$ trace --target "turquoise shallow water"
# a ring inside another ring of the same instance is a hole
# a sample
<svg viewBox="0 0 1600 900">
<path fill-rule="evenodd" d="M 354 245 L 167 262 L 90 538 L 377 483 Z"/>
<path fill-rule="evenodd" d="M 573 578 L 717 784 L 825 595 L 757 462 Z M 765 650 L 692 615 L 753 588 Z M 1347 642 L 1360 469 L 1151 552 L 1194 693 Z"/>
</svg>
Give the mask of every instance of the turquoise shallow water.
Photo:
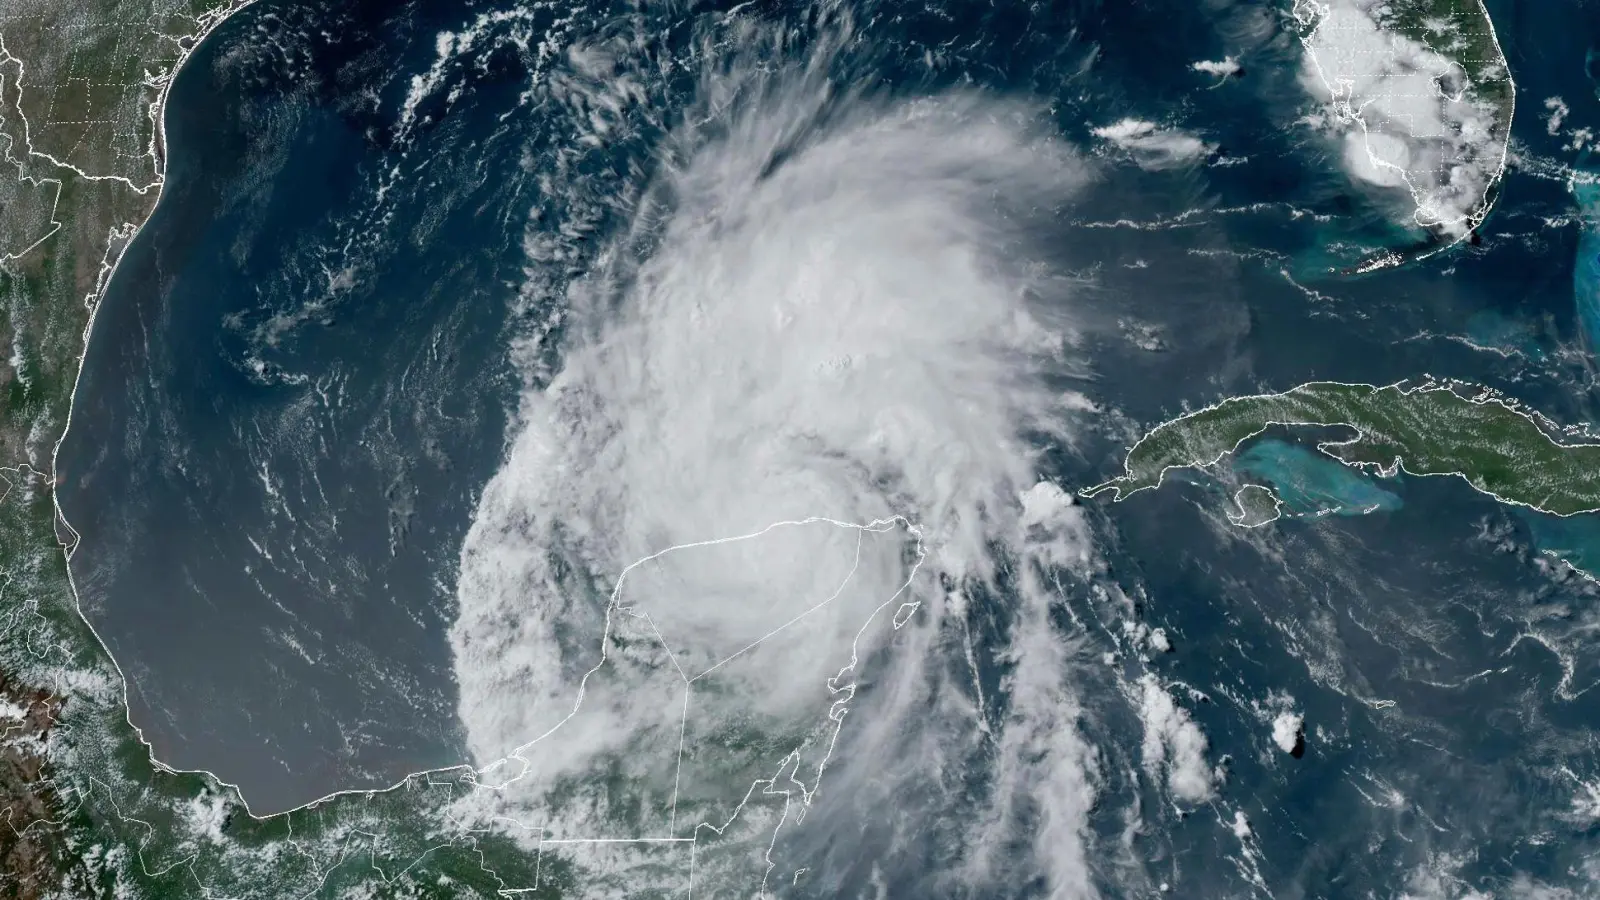
<svg viewBox="0 0 1600 900">
<path fill-rule="evenodd" d="M 323 5 L 263 0 L 216 34 L 174 86 L 169 122 L 174 167 L 161 207 L 122 265 L 96 322 L 73 430 L 61 451 L 63 509 L 84 537 L 72 563 L 88 612 L 133 680 L 133 715 L 167 762 L 215 769 L 267 810 L 462 758 L 448 643 L 460 546 L 484 482 L 499 468 L 522 390 L 542 386 L 566 346 L 565 298 L 623 240 L 651 249 L 655 219 L 634 217 L 645 185 L 680 152 L 663 135 L 701 99 L 696 73 L 760 51 L 762 71 L 797 65 L 826 37 L 844 48 L 826 60 L 831 83 L 903 100 L 959 89 L 1044 109 L 1043 126 L 1082 157 L 1087 184 L 1040 239 L 1083 284 L 1061 316 L 1086 331 L 1050 384 L 1088 393 L 1104 417 L 1066 441 L 1030 434 L 1042 476 L 1064 485 L 1104 482 L 1141 428 L 1224 396 L 1324 379 L 1383 383 L 1428 373 L 1490 383 L 1566 422 L 1600 421 L 1586 341 L 1600 323 L 1600 252 L 1573 207 L 1600 201 L 1551 174 L 1575 161 L 1537 117 L 1544 96 L 1564 95 L 1574 123 L 1600 127 L 1600 107 L 1578 74 L 1598 23 L 1551 4 L 1491 2 L 1524 96 L 1515 136 L 1528 165 L 1512 172 L 1479 241 L 1423 263 L 1356 279 L 1328 272 L 1408 235 L 1341 171 L 1339 146 L 1309 126 L 1298 42 L 1255 4 L 1069 2 L 1051 6 L 948 2 L 915 8 L 852 2 L 848 40 L 823 27 L 840 5 L 591 3 L 569 10 L 514 2 Z M 1593 585 L 1545 566 L 1541 548 L 1594 560 L 1593 522 L 1534 520 L 1480 498 L 1454 479 L 1375 479 L 1292 441 L 1268 438 L 1233 459 L 1236 477 L 1271 483 L 1292 515 L 1261 529 L 1232 528 L 1216 486 L 1173 483 L 1113 507 L 1084 503 L 1085 537 L 1105 566 L 1061 574 L 1045 635 L 1072 674 L 1060 684 L 1019 683 L 1007 641 L 1019 620 L 1012 559 L 932 643 L 925 676 L 940 708 L 980 711 L 950 742 L 964 748 L 943 770 L 921 771 L 916 721 L 883 746 L 856 746 L 847 727 L 837 765 L 897 773 L 895 796 L 828 794 L 776 848 L 828 873 L 796 890 L 816 896 L 1047 897 L 1031 841 L 1058 802 L 998 766 L 997 733 L 1022 690 L 1059 698 L 1091 748 L 1088 879 L 1105 897 L 1190 896 L 1388 896 L 1432 883 L 1513 896 L 1521 883 L 1592 896 L 1596 824 L 1572 813 L 1583 784 L 1599 783 L 1600 671 L 1589 635 L 1600 611 Z M 1211 804 L 1180 808 L 1146 755 L 1145 675 L 1202 727 L 1218 786 Z M 1150 169 L 1096 140 L 1091 129 L 1129 117 L 1186 130 L 1213 148 L 1187 165 Z M 975 820 L 1010 815 L 987 851 L 1021 874 L 1002 888 L 966 889 Z M 439 60 L 439 32 L 464 29 L 480 12 L 489 17 L 470 57 Z M 1277 750 L 1271 720 L 1286 709 L 1305 715 L 1305 756 Z M 1218 87 L 1189 66 L 1235 55 L 1247 73 Z M 1165 628 L 1171 652 L 1129 647 L 1124 624 Z M 753 45 L 736 15 L 787 28 L 784 41 Z"/>
<path fill-rule="evenodd" d="M 1578 569 L 1595 577 L 1600 577 L 1600 515 L 1587 515 L 1559 517 L 1528 511 L 1522 514 L 1528 525 L 1534 546 L 1563 560 Z"/>
<path fill-rule="evenodd" d="M 1576 306 L 1592 345 L 1596 336 L 1600 336 L 1600 184 L 1575 181 L 1572 190 L 1578 213 L 1584 223 L 1574 266 L 1573 287 Z M 1596 173 L 1586 169 L 1578 169 L 1579 177 L 1596 178 Z"/>
<path fill-rule="evenodd" d="M 1489 310 L 1484 310 L 1469 317 L 1464 328 L 1464 339 L 1474 345 L 1504 353 L 1520 354 L 1534 360 L 1540 360 L 1546 357 L 1546 349 L 1539 343 L 1538 324 Z"/>
<path fill-rule="evenodd" d="M 1302 445 L 1269 438 L 1257 441 L 1233 457 L 1233 470 L 1239 475 L 1268 483 L 1284 504 L 1284 512 L 1293 515 L 1311 515 L 1324 514 L 1355 516 L 1398 509 L 1403 505 L 1400 496 L 1384 488 L 1374 479 L 1335 460 Z"/>
</svg>

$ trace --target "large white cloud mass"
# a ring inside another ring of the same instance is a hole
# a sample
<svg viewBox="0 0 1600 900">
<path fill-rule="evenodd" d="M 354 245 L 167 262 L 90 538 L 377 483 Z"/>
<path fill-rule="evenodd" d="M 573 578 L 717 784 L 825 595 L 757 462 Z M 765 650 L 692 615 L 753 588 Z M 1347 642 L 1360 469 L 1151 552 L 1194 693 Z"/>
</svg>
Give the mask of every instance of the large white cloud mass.
<svg viewBox="0 0 1600 900">
<path fill-rule="evenodd" d="M 826 763 L 830 790 L 864 779 L 927 778 L 879 759 L 830 758 L 847 699 L 852 747 L 901 746 L 912 721 L 961 716 L 958 736 L 998 729 L 990 821 L 975 823 L 966 873 L 983 878 L 989 842 L 1010 840 L 1008 810 L 1029 808 L 1047 877 L 1063 897 L 1092 894 L 1083 848 L 1096 777 L 1091 753 L 1076 734 L 1067 668 L 1071 651 L 1050 633 L 1045 567 L 1084 565 L 1090 553 L 1077 507 L 1037 473 L 1040 444 L 1071 442 L 1071 417 L 1093 411 L 1063 400 L 1064 379 L 1084 371 L 1075 351 L 1074 287 L 1037 236 L 1088 177 L 1080 157 L 1053 138 L 1039 109 L 965 92 L 901 102 L 839 92 L 815 69 L 792 72 L 719 74 L 673 138 L 633 214 L 634 228 L 612 241 L 597 269 L 568 292 L 561 326 L 521 347 L 526 359 L 559 335 L 563 363 L 547 384 L 531 375 L 502 468 L 485 489 L 460 562 L 459 617 L 451 633 L 463 721 L 496 814 L 566 836 L 620 837 L 628 827 L 681 838 L 737 808 L 757 818 L 753 777 L 794 784 L 807 803 Z M 961 657 L 950 636 L 968 605 L 960 586 L 993 586 L 1004 563 L 1007 595 L 1020 603 L 1001 712 L 972 707 L 969 694 L 932 698 L 928 672 Z M 598 770 L 627 781 L 627 826 L 615 791 L 584 797 L 580 779 Z M 864 696 L 855 699 L 856 662 L 885 659 Z"/>
<path fill-rule="evenodd" d="M 1416 224 L 1457 238 L 1469 233 L 1486 215 L 1491 187 L 1504 175 L 1511 109 L 1499 110 L 1490 98 L 1496 82 L 1504 82 L 1510 104 L 1509 77 L 1496 41 L 1493 59 L 1470 59 L 1481 82 L 1475 83 L 1459 60 L 1482 36 L 1456 33 L 1448 21 L 1407 9 L 1406 16 L 1423 19 L 1421 30 L 1405 27 L 1395 6 L 1382 0 L 1296 0 L 1292 11 L 1301 28 L 1306 61 L 1301 80 L 1312 96 L 1324 104 L 1344 135 L 1344 158 L 1350 175 L 1364 183 L 1410 192 Z M 1488 15 L 1480 10 L 1482 29 L 1493 35 Z M 1469 11 L 1463 19 L 1478 19 Z"/>
</svg>

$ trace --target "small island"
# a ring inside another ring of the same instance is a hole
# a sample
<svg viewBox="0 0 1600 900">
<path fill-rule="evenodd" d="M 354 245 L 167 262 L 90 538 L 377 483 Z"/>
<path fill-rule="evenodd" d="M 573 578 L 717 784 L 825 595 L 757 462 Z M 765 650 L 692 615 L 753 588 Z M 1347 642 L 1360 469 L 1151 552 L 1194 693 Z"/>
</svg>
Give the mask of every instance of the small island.
<svg viewBox="0 0 1600 900">
<path fill-rule="evenodd" d="M 1228 512 L 1228 518 L 1234 525 L 1245 528 L 1254 528 L 1269 524 L 1281 517 L 1282 500 L 1270 489 L 1264 486 L 1255 484 L 1246 484 L 1235 493 L 1234 498 L 1236 510 Z"/>
<path fill-rule="evenodd" d="M 1352 437 L 1318 443 L 1317 450 L 1343 463 L 1389 476 L 1401 471 L 1416 476 L 1453 475 L 1495 499 L 1562 516 L 1600 511 L 1600 444 L 1585 433 L 1558 429 L 1542 417 L 1494 391 L 1463 383 L 1430 380 L 1413 386 L 1403 382 L 1386 386 L 1324 382 L 1307 383 L 1282 393 L 1235 397 L 1158 425 L 1137 442 L 1125 458 L 1125 475 L 1080 492 L 1088 498 L 1109 491 L 1117 502 L 1139 491 L 1159 486 L 1168 470 L 1210 467 L 1271 427 L 1333 427 L 1354 430 Z"/>
</svg>

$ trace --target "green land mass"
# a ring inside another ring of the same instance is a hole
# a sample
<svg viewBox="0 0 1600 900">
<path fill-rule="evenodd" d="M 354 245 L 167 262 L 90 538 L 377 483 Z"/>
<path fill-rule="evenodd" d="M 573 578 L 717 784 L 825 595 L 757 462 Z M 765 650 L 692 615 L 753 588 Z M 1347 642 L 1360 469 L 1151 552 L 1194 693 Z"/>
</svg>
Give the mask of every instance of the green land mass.
<svg viewBox="0 0 1600 900">
<path fill-rule="evenodd" d="M 1236 492 L 1234 500 L 1237 511 L 1229 513 L 1230 520 L 1236 525 L 1248 528 L 1258 527 L 1276 520 L 1281 516 L 1280 508 L 1281 502 L 1275 493 L 1269 488 L 1255 484 L 1246 484 Z"/>
<path fill-rule="evenodd" d="M 205 773 L 180 773 L 161 766 L 127 720 L 121 673 L 81 615 L 65 564 L 70 532 L 59 524 L 54 503 L 54 449 L 65 430 L 89 321 L 123 249 L 154 209 L 166 169 L 166 150 L 159 122 L 170 80 L 199 42 L 248 0 L 0 0 L 0 341 L 8 350 L 0 356 L 0 818 L 0 900 L 59 898 L 454 898 L 570 895 L 580 869 L 556 853 L 533 855 L 501 833 L 472 829 L 444 814 L 449 803 L 478 788 L 466 769 L 416 775 L 391 790 L 345 794 L 278 816 L 254 818 L 235 790 Z"/>
<path fill-rule="evenodd" d="M 1492 22 L 1482 0 L 1396 0 L 1378 11 L 1376 15 L 1385 28 L 1413 39 L 1461 65 L 1479 98 L 1493 104 L 1497 111 L 1504 109 L 1508 118 L 1514 89 L 1504 55 L 1497 41 Z M 1510 122 L 1497 122 L 1497 126 L 1507 128 Z"/>
<path fill-rule="evenodd" d="M 126 719 L 122 675 L 82 617 L 68 577 L 63 539 L 54 504 L 54 448 L 64 433 L 89 319 L 121 254 L 154 207 L 167 166 L 159 120 L 170 80 L 197 44 L 249 0 L 0 0 L 0 340 L 8 349 L 0 367 L 0 717 L 0 898 L 450 898 L 577 895 L 585 874 L 579 863 L 546 849 L 536 858 L 503 834 L 472 829 L 444 814 L 451 801 L 477 789 L 468 769 L 417 775 L 389 791 L 350 793 L 268 819 L 251 816 L 236 791 L 204 773 L 176 773 L 159 764 Z M 1407 471 L 1456 471 L 1490 493 L 1560 512 L 1600 507 L 1600 449 L 1552 443 L 1531 418 L 1506 403 L 1462 399 L 1445 390 L 1309 385 L 1273 397 L 1239 398 L 1158 428 L 1129 455 L 1127 477 L 1100 487 L 1121 495 L 1158 484 L 1165 468 L 1213 461 L 1273 421 L 1353 425 L 1363 440 L 1324 448 L 1349 462 L 1404 460 Z M 1397 26 L 1457 55 L 1475 83 L 1510 94 L 1478 0 L 1405 0 Z M 1455 26 L 1439 32 L 1433 17 Z"/>
<path fill-rule="evenodd" d="M 1414 41 L 1461 66 L 1469 81 L 1472 97 L 1489 104 L 1495 110 L 1497 130 L 1509 130 L 1514 87 L 1504 54 L 1498 42 L 1492 20 L 1482 0 L 1392 0 L 1367 11 L 1384 31 Z M 1307 32 L 1315 27 L 1329 5 L 1325 0 L 1297 0 L 1293 7 L 1297 20 Z"/>
<path fill-rule="evenodd" d="M 1168 470 L 1209 467 L 1272 427 L 1342 427 L 1355 431 L 1354 437 L 1319 443 L 1318 450 L 1348 465 L 1392 473 L 1459 476 L 1477 490 L 1500 500 L 1563 516 L 1600 510 L 1600 443 L 1564 437 L 1544 418 L 1493 392 L 1459 384 L 1431 381 L 1417 385 L 1379 386 L 1322 382 L 1305 384 L 1282 393 L 1231 398 L 1210 407 L 1161 424 L 1145 435 L 1127 454 L 1124 475 L 1081 492 L 1087 497 L 1110 491 L 1117 502 L 1141 490 L 1158 487 Z"/>
<path fill-rule="evenodd" d="M 1358 121 L 1366 135 L 1385 135 L 1407 141 L 1419 138 L 1394 104 L 1374 103 L 1387 95 L 1404 96 L 1414 72 L 1405 62 L 1382 70 L 1371 58 L 1373 36 L 1350 24 L 1350 7 L 1357 6 L 1382 37 L 1449 63 L 1442 72 L 1435 61 L 1428 63 L 1434 90 L 1453 101 L 1439 111 L 1457 136 L 1444 164 L 1430 169 L 1406 169 L 1405 179 L 1420 212 L 1436 215 L 1435 200 L 1444 199 L 1448 209 L 1465 215 L 1429 225 L 1419 218 L 1429 237 L 1406 251 L 1384 250 L 1369 254 L 1344 271 L 1366 273 L 1437 253 L 1468 237 L 1490 213 L 1504 176 L 1517 88 L 1483 0 L 1391 0 L 1377 5 L 1349 0 L 1293 0 L 1291 15 L 1321 78 L 1324 66 L 1361 71 L 1359 78 L 1341 71 L 1325 86 L 1336 98 L 1331 111 L 1339 121 Z M 1458 185 L 1475 185 L 1473 196 L 1456 196 Z"/>
</svg>

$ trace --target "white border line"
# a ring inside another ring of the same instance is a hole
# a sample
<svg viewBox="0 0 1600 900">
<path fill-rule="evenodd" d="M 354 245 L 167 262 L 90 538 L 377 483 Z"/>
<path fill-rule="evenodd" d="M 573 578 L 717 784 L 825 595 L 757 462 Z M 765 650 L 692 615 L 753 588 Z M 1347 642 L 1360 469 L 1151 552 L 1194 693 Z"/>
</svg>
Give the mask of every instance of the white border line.
<svg viewBox="0 0 1600 900">
<path fill-rule="evenodd" d="M 1152 483 L 1126 489 L 1122 483 L 1138 481 L 1128 464 L 1138 447 L 1164 429 L 1215 410 L 1228 403 L 1237 401 L 1282 399 L 1296 391 L 1317 386 L 1332 386 L 1370 389 L 1374 393 L 1395 388 L 1404 398 L 1419 392 L 1449 391 L 1464 402 L 1476 405 L 1497 405 L 1527 420 L 1550 445 L 1563 450 L 1600 446 L 1600 440 L 1583 440 L 1573 443 L 1560 443 L 1549 434 L 1553 430 L 1575 437 L 1596 438 L 1589 430 L 1575 426 L 1559 426 L 1539 412 L 1489 386 L 1457 379 L 1439 379 L 1425 374 L 1423 382 L 1407 390 L 1405 380 L 1386 385 L 1324 381 L 1307 382 L 1278 393 L 1242 395 L 1224 398 L 1203 408 L 1163 422 L 1150 429 L 1124 455 L 1124 475 L 1078 491 L 1079 497 L 1092 498 L 1108 490 L 1114 492 L 1113 504 L 1143 491 L 1161 488 L 1169 471 L 1188 469 L 1206 470 L 1238 451 L 1240 447 L 1274 427 L 1345 427 L 1356 431 L 1357 437 L 1347 440 L 1318 442 L 1316 449 L 1343 465 L 1359 470 L 1374 469 L 1380 476 L 1389 477 L 1400 472 L 1416 477 L 1459 477 L 1475 491 L 1507 505 L 1520 506 L 1541 513 L 1563 518 L 1600 512 L 1600 505 L 1567 513 L 1560 513 L 1533 504 L 1507 498 L 1472 483 L 1464 472 L 1416 472 L 1406 468 L 1404 458 L 1399 456 L 1389 465 L 1346 460 L 1328 452 L 1328 448 L 1359 443 L 1370 435 L 1368 431 L 1349 421 L 1299 421 L 1263 420 L 1262 426 L 1208 460 L 1201 459 L 1165 465 Z M 1477 396 L 1463 397 L 1456 390 L 1461 388 L 1477 389 Z"/>
</svg>

